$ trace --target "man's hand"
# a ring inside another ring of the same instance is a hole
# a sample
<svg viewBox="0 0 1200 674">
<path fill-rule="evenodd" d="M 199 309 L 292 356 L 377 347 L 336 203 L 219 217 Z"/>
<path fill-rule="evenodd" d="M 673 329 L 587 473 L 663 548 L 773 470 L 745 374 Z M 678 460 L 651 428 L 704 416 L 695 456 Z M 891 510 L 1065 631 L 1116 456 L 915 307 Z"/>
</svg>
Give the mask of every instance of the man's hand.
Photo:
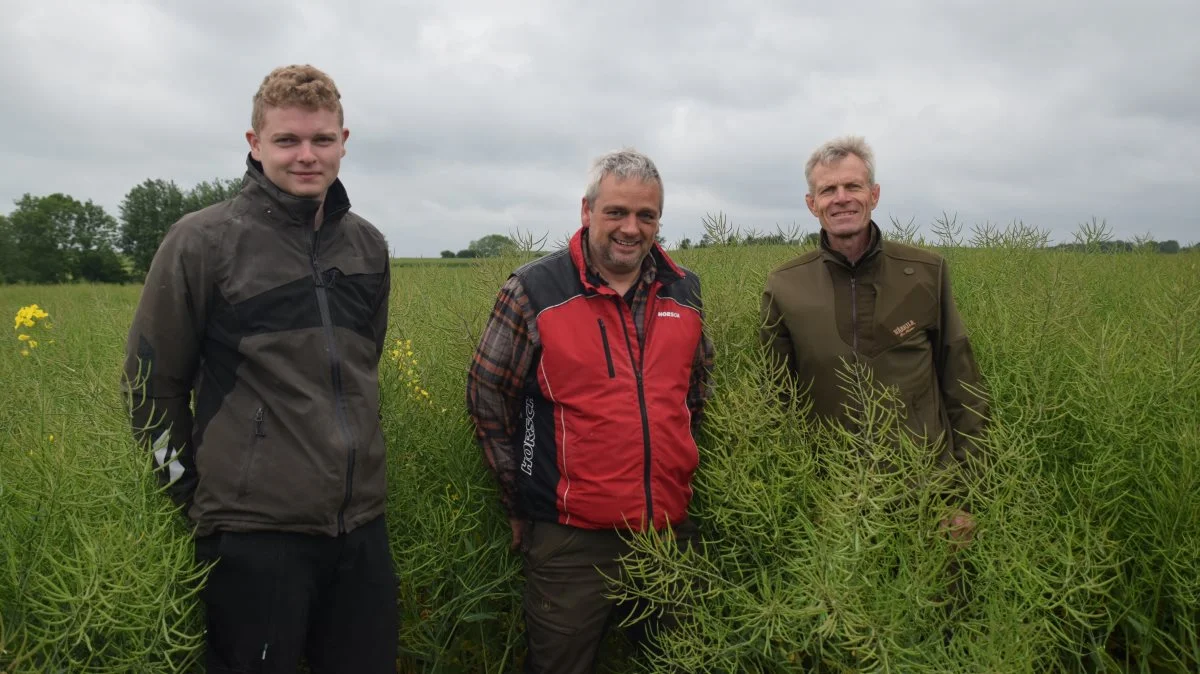
<svg viewBox="0 0 1200 674">
<path fill-rule="evenodd" d="M 520 548 L 526 526 L 526 520 L 516 517 L 510 517 L 509 519 L 512 532 L 512 542 L 509 550 L 516 550 Z"/>
<path fill-rule="evenodd" d="M 976 523 L 971 513 L 957 508 L 939 522 L 939 532 L 948 532 L 951 540 L 952 550 L 956 551 L 965 548 L 973 539 Z"/>
</svg>

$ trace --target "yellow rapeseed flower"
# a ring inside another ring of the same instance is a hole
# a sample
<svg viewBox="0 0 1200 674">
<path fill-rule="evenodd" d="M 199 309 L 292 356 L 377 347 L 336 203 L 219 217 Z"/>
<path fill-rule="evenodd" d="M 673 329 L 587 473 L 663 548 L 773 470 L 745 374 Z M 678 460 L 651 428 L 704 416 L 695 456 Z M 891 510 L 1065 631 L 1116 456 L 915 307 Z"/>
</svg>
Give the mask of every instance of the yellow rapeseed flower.
<svg viewBox="0 0 1200 674">
<path fill-rule="evenodd" d="M 21 355 L 26 357 L 30 355 L 30 351 L 28 349 L 24 349 L 21 351 Z"/>
<path fill-rule="evenodd" d="M 22 334 L 18 335 L 18 340 L 21 341 L 28 341 L 30 338 L 30 336 L 26 334 Z"/>
<path fill-rule="evenodd" d="M 14 320 L 14 329 L 19 329 L 22 327 L 34 327 L 36 321 L 46 318 L 50 315 L 43 310 L 36 304 L 33 304 L 28 306 L 20 308 L 17 313 Z"/>
</svg>

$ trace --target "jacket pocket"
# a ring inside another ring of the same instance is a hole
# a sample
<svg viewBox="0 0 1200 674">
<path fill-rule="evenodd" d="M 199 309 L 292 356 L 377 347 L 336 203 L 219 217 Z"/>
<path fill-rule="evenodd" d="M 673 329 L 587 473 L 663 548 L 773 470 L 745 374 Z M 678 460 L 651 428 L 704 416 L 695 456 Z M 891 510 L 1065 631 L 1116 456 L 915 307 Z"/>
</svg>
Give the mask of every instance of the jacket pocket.
<svg viewBox="0 0 1200 674">
<path fill-rule="evenodd" d="M 608 342 L 606 328 L 603 319 L 597 318 L 606 361 L 608 374 L 609 378 L 615 378 L 615 372 L 610 347 Z"/>
<path fill-rule="evenodd" d="M 253 425 L 253 433 L 245 459 L 243 463 L 241 474 L 239 479 L 238 498 L 242 499 L 249 493 L 250 479 L 254 472 L 254 468 L 262 438 L 265 438 L 265 407 L 259 407 L 256 412 Z"/>
</svg>

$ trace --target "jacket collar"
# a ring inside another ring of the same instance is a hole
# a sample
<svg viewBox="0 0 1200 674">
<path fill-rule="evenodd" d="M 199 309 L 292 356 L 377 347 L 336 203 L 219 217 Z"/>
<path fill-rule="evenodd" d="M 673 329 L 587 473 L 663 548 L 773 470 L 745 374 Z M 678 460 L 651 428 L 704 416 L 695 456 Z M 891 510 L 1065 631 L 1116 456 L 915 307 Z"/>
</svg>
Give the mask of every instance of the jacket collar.
<svg viewBox="0 0 1200 674">
<path fill-rule="evenodd" d="M 830 246 L 826 231 L 822 229 L 820 233 L 820 251 L 823 258 L 828 261 L 850 269 L 856 269 L 869 263 L 882 250 L 883 242 L 881 231 L 873 219 L 869 223 L 870 239 L 866 250 L 862 256 L 856 263 L 852 263 L 841 253 Z"/>
<path fill-rule="evenodd" d="M 261 162 L 257 161 L 248 152 L 246 161 L 247 169 L 243 181 L 243 193 L 252 197 L 253 201 L 265 206 L 265 215 L 268 219 L 289 225 L 311 227 L 317 212 L 322 203 L 319 199 L 295 196 L 285 192 L 265 176 Z M 337 178 L 330 186 L 325 197 L 324 224 L 335 222 L 351 209 L 348 195 L 341 180 Z"/>
<path fill-rule="evenodd" d="M 603 280 L 591 264 L 590 255 L 587 249 L 587 237 L 589 228 L 581 226 L 570 240 L 569 250 L 572 261 L 579 275 L 579 280 L 588 292 L 602 292 L 615 293 Z M 642 263 L 642 270 L 638 282 L 648 277 L 666 285 L 684 277 L 683 272 L 656 241 Z"/>
</svg>

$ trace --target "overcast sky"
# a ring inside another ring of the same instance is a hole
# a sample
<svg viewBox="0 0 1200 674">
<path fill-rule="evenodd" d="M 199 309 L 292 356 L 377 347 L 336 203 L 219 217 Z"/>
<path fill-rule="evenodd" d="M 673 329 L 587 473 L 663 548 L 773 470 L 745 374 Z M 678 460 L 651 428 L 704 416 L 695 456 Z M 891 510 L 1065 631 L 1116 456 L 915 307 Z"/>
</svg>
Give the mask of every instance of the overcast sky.
<svg viewBox="0 0 1200 674">
<path fill-rule="evenodd" d="M 381 228 L 397 256 L 433 256 L 490 233 L 532 232 L 558 241 L 579 227 L 579 204 L 591 158 L 611 149 L 633 145 L 655 159 L 667 185 L 662 234 L 670 241 L 701 237 L 703 216 L 722 212 L 743 228 L 819 227 L 804 205 L 803 163 L 814 148 L 832 136 L 863 134 L 876 150 L 881 201 L 874 217 L 925 225 L 948 211 L 966 226 L 1022 222 L 1050 231 L 1053 242 L 1069 241 L 1081 222 L 1105 218 L 1116 236 L 1200 241 L 1195 199 L 1200 189 L 1200 2 L 1010 0 L 1000 3 L 936 0 L 854 3 L 569 0 L 356 2 L 122 1 L 0 0 L 0 212 L 10 212 L 20 195 L 62 192 L 103 205 L 113 216 L 127 191 L 147 178 L 171 179 L 185 189 L 204 179 L 242 176 L 251 98 L 266 72 L 283 63 L 311 63 L 333 75 L 342 93 L 351 136 L 341 172 L 355 210 Z"/>
</svg>

